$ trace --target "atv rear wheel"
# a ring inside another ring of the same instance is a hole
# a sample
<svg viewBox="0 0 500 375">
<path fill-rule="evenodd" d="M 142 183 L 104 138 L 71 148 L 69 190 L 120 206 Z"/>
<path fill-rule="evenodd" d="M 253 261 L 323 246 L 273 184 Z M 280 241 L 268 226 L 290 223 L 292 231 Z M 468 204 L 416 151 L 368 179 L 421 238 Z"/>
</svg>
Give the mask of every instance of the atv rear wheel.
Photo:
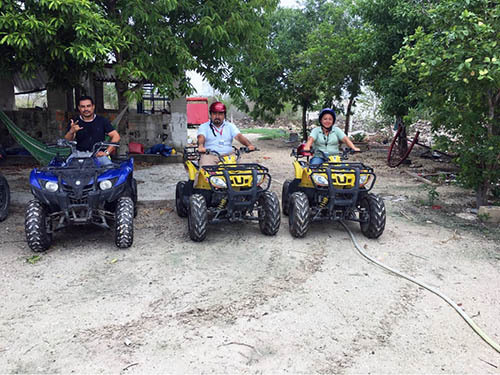
<svg viewBox="0 0 500 375">
<path fill-rule="evenodd" d="M 179 181 L 176 186 L 176 194 L 175 199 L 176 211 L 179 217 L 187 217 L 188 215 L 188 209 L 184 203 L 183 198 L 184 187 L 186 183 L 185 181 Z"/>
<path fill-rule="evenodd" d="M 279 231 L 281 217 L 279 200 L 277 194 L 274 192 L 264 192 L 259 198 L 259 207 L 258 211 L 259 225 L 261 232 L 266 235 L 274 235 Z"/>
<path fill-rule="evenodd" d="M 361 222 L 360 223 L 360 227 L 363 234 L 367 237 L 373 239 L 378 238 L 383 232 L 385 228 L 386 218 L 386 214 L 385 205 L 382 199 L 376 195 L 370 193 L 363 197 L 360 203 L 360 208 L 365 210 L 360 215 Z"/>
<path fill-rule="evenodd" d="M 5 220 L 8 215 L 9 208 L 10 202 L 10 189 L 8 183 L 6 179 L 3 175 L 0 175 L 0 221 L 1 221 Z"/>
<path fill-rule="evenodd" d="M 188 227 L 190 238 L 194 241 L 199 242 L 203 241 L 206 237 L 207 228 L 208 222 L 208 216 L 207 207 L 205 199 L 202 195 L 198 194 L 194 194 L 189 198 L 188 221 Z"/>
<path fill-rule="evenodd" d="M 292 236 L 296 237 L 301 238 L 305 236 L 309 228 L 310 220 L 310 213 L 309 202 L 307 197 L 304 193 L 300 192 L 296 192 L 291 195 L 290 199 L 289 210 L 289 229 Z"/>
<path fill-rule="evenodd" d="M 287 216 L 289 215 L 289 205 L 290 201 L 289 192 L 289 185 L 290 185 L 292 181 L 288 179 L 283 183 L 282 190 L 282 210 L 284 215 Z"/>
<path fill-rule="evenodd" d="M 117 202 L 115 212 L 115 243 L 118 248 L 127 248 L 131 246 L 133 242 L 133 238 L 134 234 L 133 225 L 134 205 L 133 200 L 129 197 L 120 197 Z"/>
<path fill-rule="evenodd" d="M 27 206 L 25 214 L 25 232 L 28 245 L 33 252 L 42 252 L 46 250 L 50 247 L 52 240 L 52 234 L 48 231 L 49 225 L 47 218 L 47 214 L 45 209 L 41 202 L 37 200 L 31 200 Z"/>
</svg>

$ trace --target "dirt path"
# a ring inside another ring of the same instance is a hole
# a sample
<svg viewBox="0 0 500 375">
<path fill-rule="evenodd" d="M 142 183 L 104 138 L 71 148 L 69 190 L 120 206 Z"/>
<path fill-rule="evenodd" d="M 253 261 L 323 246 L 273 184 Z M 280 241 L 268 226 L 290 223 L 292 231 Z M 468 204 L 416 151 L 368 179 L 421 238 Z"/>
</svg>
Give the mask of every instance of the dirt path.
<svg viewBox="0 0 500 375">
<path fill-rule="evenodd" d="M 0 373 L 214 373 L 500 373 L 500 356 L 477 336 L 454 310 L 433 294 L 382 270 L 357 255 L 346 232 L 336 224 L 314 224 L 306 238 L 299 240 L 290 237 L 287 218 L 283 216 L 281 229 L 275 237 L 263 237 L 256 224 L 210 226 L 205 243 L 192 243 L 187 236 L 187 221 L 176 216 L 170 188 L 165 189 L 165 200 L 143 200 L 135 226 L 134 246 L 126 251 L 116 249 L 110 232 L 93 228 L 72 228 L 56 234 L 52 248 L 35 262 L 27 262 L 33 255 L 24 241 L 23 206 L 16 202 L 8 219 L 0 225 L 0 284 Z M 439 210 L 423 205 L 430 195 L 420 184 L 407 175 L 385 168 L 383 152 L 371 151 L 358 156 L 376 169 L 378 177 L 375 191 L 385 198 L 387 213 L 386 231 L 377 241 L 364 238 L 355 224 L 349 225 L 366 251 L 377 259 L 429 283 L 457 302 L 495 341 L 500 342 L 500 231 L 457 216 L 473 204 L 473 194 L 451 185 L 437 187 Z M 263 151 L 246 156 L 269 166 L 275 182 L 273 187 L 281 197 L 281 183 L 293 174 L 289 148 L 281 141 L 255 141 Z M 139 174 L 144 197 L 158 184 L 173 185 L 184 169 L 179 165 L 152 168 L 153 177 L 142 170 Z M 5 169 L 17 202 L 22 202 L 27 192 L 27 170 Z M 423 169 L 437 168 L 425 162 Z"/>
</svg>

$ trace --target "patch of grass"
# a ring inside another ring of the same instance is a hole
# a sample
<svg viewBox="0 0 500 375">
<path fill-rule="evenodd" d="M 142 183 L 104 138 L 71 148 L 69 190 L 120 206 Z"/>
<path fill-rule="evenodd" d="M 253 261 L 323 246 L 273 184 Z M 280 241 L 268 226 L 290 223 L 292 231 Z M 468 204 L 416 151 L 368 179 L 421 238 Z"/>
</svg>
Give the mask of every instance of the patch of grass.
<svg viewBox="0 0 500 375">
<path fill-rule="evenodd" d="M 34 255 L 28 258 L 26 258 L 26 261 L 31 264 L 34 264 L 41 260 L 43 258 L 39 255 Z"/>
<path fill-rule="evenodd" d="M 248 129 L 242 129 L 242 133 L 247 134 L 260 134 L 262 135 L 258 138 L 261 140 L 269 140 L 274 139 L 283 138 L 288 136 L 288 134 L 285 130 L 281 129 L 265 128 L 250 128 Z"/>
</svg>

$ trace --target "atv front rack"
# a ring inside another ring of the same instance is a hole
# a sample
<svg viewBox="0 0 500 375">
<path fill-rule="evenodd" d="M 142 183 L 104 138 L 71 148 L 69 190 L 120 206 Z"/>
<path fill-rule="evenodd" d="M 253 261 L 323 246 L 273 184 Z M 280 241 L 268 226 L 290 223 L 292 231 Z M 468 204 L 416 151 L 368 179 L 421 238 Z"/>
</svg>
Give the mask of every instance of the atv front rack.
<svg viewBox="0 0 500 375">
<path fill-rule="evenodd" d="M 261 187 L 262 191 L 266 191 L 269 190 L 271 183 L 271 177 L 268 168 L 256 163 L 240 163 L 236 164 L 224 164 L 201 167 L 210 175 L 223 175 L 227 184 L 228 191 L 233 191 L 239 193 L 244 193 L 235 189 L 240 187 L 236 185 L 242 185 L 251 179 L 252 183 L 248 190 L 255 190 L 258 186 L 257 182 L 260 175 L 264 179 L 263 184 L 265 183 L 264 187 Z M 215 188 L 210 184 L 212 191 L 220 191 Z"/>
<path fill-rule="evenodd" d="M 360 162 L 332 163 L 327 162 L 314 167 L 310 167 L 311 173 L 311 180 L 316 190 L 321 191 L 328 191 L 328 195 L 331 197 L 330 204 L 336 206 L 353 206 L 357 201 L 359 192 L 362 187 L 364 192 L 369 192 L 373 187 L 376 180 L 376 176 L 372 168 L 367 166 Z M 321 186 L 316 183 L 313 177 L 315 174 L 326 175 L 328 182 L 327 186 Z M 360 186 L 361 175 L 367 175 L 367 180 L 364 186 Z"/>
</svg>

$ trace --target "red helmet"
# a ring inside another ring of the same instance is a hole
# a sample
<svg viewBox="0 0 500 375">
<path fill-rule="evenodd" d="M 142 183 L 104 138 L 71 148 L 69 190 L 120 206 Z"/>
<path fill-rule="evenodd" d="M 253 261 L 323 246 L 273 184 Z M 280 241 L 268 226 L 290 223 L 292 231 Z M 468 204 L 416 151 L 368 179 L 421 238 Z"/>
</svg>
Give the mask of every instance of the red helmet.
<svg viewBox="0 0 500 375">
<path fill-rule="evenodd" d="M 211 104 L 209 110 L 210 113 L 217 112 L 221 112 L 226 113 L 226 106 L 221 102 L 215 102 Z"/>
<path fill-rule="evenodd" d="M 297 149 L 297 155 L 302 156 L 312 156 L 312 153 L 309 151 L 304 151 L 305 145 L 305 143 L 303 143 L 299 145 Z"/>
</svg>

